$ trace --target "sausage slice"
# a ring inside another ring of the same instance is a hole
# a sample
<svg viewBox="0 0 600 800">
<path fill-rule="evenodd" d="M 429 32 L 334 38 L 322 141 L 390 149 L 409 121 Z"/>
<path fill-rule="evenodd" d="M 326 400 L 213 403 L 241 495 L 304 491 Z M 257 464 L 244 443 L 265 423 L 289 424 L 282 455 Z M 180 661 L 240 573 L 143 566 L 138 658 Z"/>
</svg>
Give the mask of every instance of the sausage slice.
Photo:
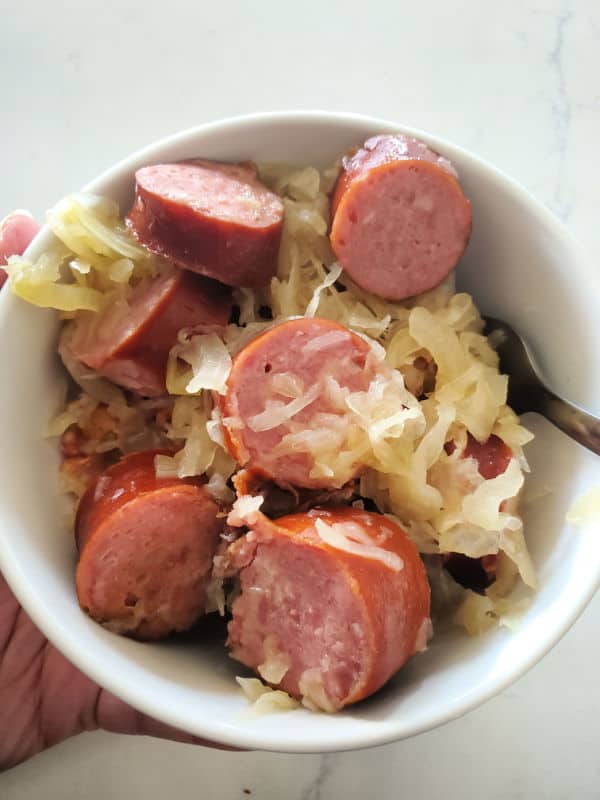
<svg viewBox="0 0 600 800">
<path fill-rule="evenodd" d="M 146 640 L 157 639 L 174 632 L 187 630 L 205 613 L 206 589 L 222 525 L 217 506 L 205 489 L 201 478 L 173 479 L 156 479 L 154 469 L 154 458 L 158 451 L 146 451 L 129 455 L 105 471 L 85 493 L 79 505 L 76 521 L 76 541 L 80 556 L 76 574 L 76 589 L 81 608 L 95 620 L 115 632 Z"/>
<path fill-rule="evenodd" d="M 218 398 L 226 442 L 231 455 L 243 466 L 247 465 L 285 488 L 291 485 L 311 489 L 339 488 L 352 479 L 362 465 L 344 449 L 350 415 L 343 393 L 367 391 L 377 371 L 370 346 L 359 336 L 335 322 L 323 319 L 301 318 L 276 325 L 246 345 L 234 358 L 225 396 Z"/>
<path fill-rule="evenodd" d="M 276 272 L 278 251 L 283 223 L 283 205 L 281 199 L 259 181 L 254 166 L 247 164 L 236 165 L 197 159 L 192 162 L 149 166 L 136 171 L 136 199 L 125 223 L 143 246 L 183 267 L 233 286 L 253 287 L 266 284 Z"/>
<path fill-rule="evenodd" d="M 418 551 L 399 526 L 382 515 L 353 509 L 315 510 L 282 518 L 274 522 L 257 520 L 246 537 L 254 547 L 251 559 L 240 571 L 241 593 L 233 603 L 227 641 L 231 656 L 257 672 L 267 682 L 303 700 L 309 706 L 332 712 L 374 694 L 414 653 L 425 648 L 429 624 L 430 590 Z M 240 550 L 239 539 L 233 547 Z"/>
<path fill-rule="evenodd" d="M 332 199 L 332 224 L 330 238 L 335 255 L 346 272 L 363 289 L 390 300 L 400 300 L 426 291 L 441 283 L 455 266 L 467 246 L 471 229 L 471 206 L 461 188 L 451 164 L 418 140 L 401 135 L 383 135 L 370 138 L 359 150 L 343 159 L 342 168 Z"/>
<path fill-rule="evenodd" d="M 512 452 L 506 443 L 496 435 L 491 435 L 484 443 L 480 443 L 470 434 L 468 434 L 466 447 L 463 453 L 464 458 L 472 457 L 477 461 L 479 474 L 486 480 L 494 479 L 505 472 L 512 458 Z"/>
<path fill-rule="evenodd" d="M 149 281 L 145 281 L 134 289 L 127 302 L 121 301 L 108 307 L 101 313 L 81 312 L 72 326 L 67 329 L 60 349 L 66 361 L 72 357 L 119 385 L 145 396 L 159 396 L 166 393 L 165 376 L 169 351 L 176 344 L 178 332 L 183 328 L 193 328 L 200 333 L 219 331 L 227 324 L 231 309 L 231 295 L 229 289 L 215 282 L 183 270 L 173 268 Z"/>
</svg>

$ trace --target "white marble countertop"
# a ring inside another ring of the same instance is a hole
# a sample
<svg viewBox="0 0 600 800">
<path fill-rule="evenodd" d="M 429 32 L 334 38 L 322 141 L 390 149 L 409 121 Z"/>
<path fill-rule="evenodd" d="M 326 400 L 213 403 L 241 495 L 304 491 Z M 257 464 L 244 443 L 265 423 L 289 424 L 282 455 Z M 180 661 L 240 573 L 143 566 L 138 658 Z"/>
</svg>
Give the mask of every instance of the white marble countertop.
<svg viewBox="0 0 600 800">
<path fill-rule="evenodd" d="M 0 0 L 0 217 L 15 207 L 28 207 L 38 216 L 65 192 L 80 187 L 107 166 L 142 145 L 177 130 L 236 113 L 285 108 L 329 108 L 377 115 L 433 131 L 475 151 L 515 177 L 555 211 L 591 253 L 600 256 L 600 81 L 600 4 L 592 0 L 453 0 L 417 4 L 394 0 L 307 0 L 294 4 L 273 0 L 207 3 L 184 0 L 56 0 L 52 2 Z M 77 738 L 0 777 L 2 800 L 100 800 L 106 798 L 241 798 L 305 800 L 324 798 L 515 798 L 600 798 L 600 691 L 598 684 L 600 598 L 596 598 L 577 625 L 544 661 L 510 689 L 465 718 L 416 739 L 360 753 L 319 756 L 219 752 L 161 742 L 93 733 Z"/>
</svg>

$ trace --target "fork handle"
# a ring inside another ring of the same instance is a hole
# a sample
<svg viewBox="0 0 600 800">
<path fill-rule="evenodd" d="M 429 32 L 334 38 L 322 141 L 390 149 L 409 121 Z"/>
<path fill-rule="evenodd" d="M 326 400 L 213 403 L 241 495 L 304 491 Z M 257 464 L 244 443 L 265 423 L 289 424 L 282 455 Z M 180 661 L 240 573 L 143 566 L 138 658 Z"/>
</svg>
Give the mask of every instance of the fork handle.
<svg viewBox="0 0 600 800">
<path fill-rule="evenodd" d="M 578 442 L 594 453 L 600 456 L 600 420 L 588 412 L 576 405 L 555 394 L 545 387 L 539 398 L 537 410 L 551 422 L 570 437 Z"/>
</svg>

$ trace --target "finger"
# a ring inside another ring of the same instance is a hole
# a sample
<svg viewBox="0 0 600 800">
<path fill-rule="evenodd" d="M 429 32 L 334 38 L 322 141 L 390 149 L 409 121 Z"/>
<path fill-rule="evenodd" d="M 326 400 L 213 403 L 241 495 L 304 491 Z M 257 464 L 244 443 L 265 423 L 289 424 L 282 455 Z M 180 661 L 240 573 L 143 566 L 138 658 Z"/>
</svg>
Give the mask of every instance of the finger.
<svg viewBox="0 0 600 800">
<path fill-rule="evenodd" d="M 116 733 L 150 736 L 183 743 L 194 744 L 221 750 L 233 750 L 237 749 L 206 740 L 180 730 L 157 720 L 136 710 L 105 690 L 101 690 L 96 703 L 96 722 L 99 728 Z"/>
<path fill-rule="evenodd" d="M 41 227 L 27 210 L 18 210 L 10 214 L 0 221 L 0 265 L 5 263 L 9 256 L 14 255 L 21 255 L 26 249 Z"/>
<path fill-rule="evenodd" d="M 194 744 L 221 750 L 234 750 L 236 749 L 197 737 L 170 726 L 144 714 L 137 713 L 137 733 L 144 735 L 185 743 Z"/>
</svg>

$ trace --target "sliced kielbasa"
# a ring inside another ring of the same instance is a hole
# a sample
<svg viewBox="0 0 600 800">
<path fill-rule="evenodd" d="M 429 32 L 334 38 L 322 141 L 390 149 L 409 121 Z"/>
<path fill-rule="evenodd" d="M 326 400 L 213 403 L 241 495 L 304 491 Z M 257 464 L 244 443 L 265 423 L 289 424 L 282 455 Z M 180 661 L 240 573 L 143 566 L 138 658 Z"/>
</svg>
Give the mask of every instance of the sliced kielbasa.
<svg viewBox="0 0 600 800">
<path fill-rule="evenodd" d="M 147 451 L 129 455 L 105 471 L 88 489 L 80 501 L 76 521 L 76 540 L 80 556 L 76 574 L 76 589 L 81 608 L 95 620 L 111 630 L 140 639 L 158 639 L 171 633 L 188 629 L 204 614 L 206 605 L 206 587 L 223 522 L 218 516 L 218 507 L 205 489 L 201 478 L 159 479 L 155 477 L 154 458 L 158 451 Z"/>
<path fill-rule="evenodd" d="M 350 277 L 363 289 L 388 299 L 399 300 L 427 291 L 442 282 L 455 266 L 467 246 L 471 229 L 471 206 L 463 192 L 451 164 L 418 140 L 400 134 L 373 136 L 356 152 L 345 157 L 332 199 L 331 245 L 338 260 Z"/>
<path fill-rule="evenodd" d="M 511 450 L 506 443 L 496 435 L 492 435 L 483 443 L 478 442 L 471 434 L 467 432 L 467 442 L 462 454 L 462 458 L 474 458 L 477 463 L 478 472 L 486 480 L 494 479 L 505 472 L 513 455 Z M 456 443 L 450 439 L 444 446 L 446 453 L 451 456 L 456 451 Z"/>
<path fill-rule="evenodd" d="M 226 443 L 232 455 L 241 465 L 250 467 L 285 488 L 290 485 L 310 489 L 340 488 L 355 476 L 362 466 L 346 448 L 350 414 L 345 399 L 350 392 L 366 392 L 378 369 L 369 344 L 353 332 L 334 322 L 322 319 L 299 318 L 276 325 L 246 345 L 234 358 L 225 395 L 219 398 Z"/>
<path fill-rule="evenodd" d="M 267 284 L 276 272 L 278 252 L 283 223 L 283 205 L 281 199 L 259 181 L 254 166 L 249 164 L 229 164 L 204 160 L 149 166 L 136 171 L 136 199 L 126 222 L 132 233 L 143 246 L 181 266 L 233 286 L 253 287 Z"/>
<path fill-rule="evenodd" d="M 480 443 L 470 434 L 468 434 L 467 443 L 463 455 L 464 458 L 472 457 L 477 461 L 479 474 L 486 480 L 494 479 L 505 472 L 512 458 L 512 452 L 506 443 L 496 435 L 491 435 L 484 443 Z"/>
<path fill-rule="evenodd" d="M 273 523 L 255 511 L 248 535 L 231 546 L 241 555 L 240 593 L 232 605 L 232 619 L 227 628 L 230 656 L 256 671 L 267 682 L 302 700 L 310 707 L 333 711 L 366 698 L 380 688 L 415 653 L 425 648 L 429 632 L 430 591 L 423 565 L 416 548 L 399 526 L 383 515 L 352 509 L 316 510 L 281 518 Z"/>
<path fill-rule="evenodd" d="M 74 358 L 119 385 L 145 396 L 158 396 L 166 393 L 165 374 L 169 350 L 176 344 L 178 332 L 183 328 L 192 328 L 199 333 L 220 332 L 228 322 L 231 308 L 231 295 L 229 289 L 215 282 L 183 270 L 171 268 L 151 280 L 143 282 L 133 290 L 127 301 L 118 301 L 99 313 L 81 312 L 72 325 L 66 328 L 60 350 L 65 361 Z"/>
</svg>

